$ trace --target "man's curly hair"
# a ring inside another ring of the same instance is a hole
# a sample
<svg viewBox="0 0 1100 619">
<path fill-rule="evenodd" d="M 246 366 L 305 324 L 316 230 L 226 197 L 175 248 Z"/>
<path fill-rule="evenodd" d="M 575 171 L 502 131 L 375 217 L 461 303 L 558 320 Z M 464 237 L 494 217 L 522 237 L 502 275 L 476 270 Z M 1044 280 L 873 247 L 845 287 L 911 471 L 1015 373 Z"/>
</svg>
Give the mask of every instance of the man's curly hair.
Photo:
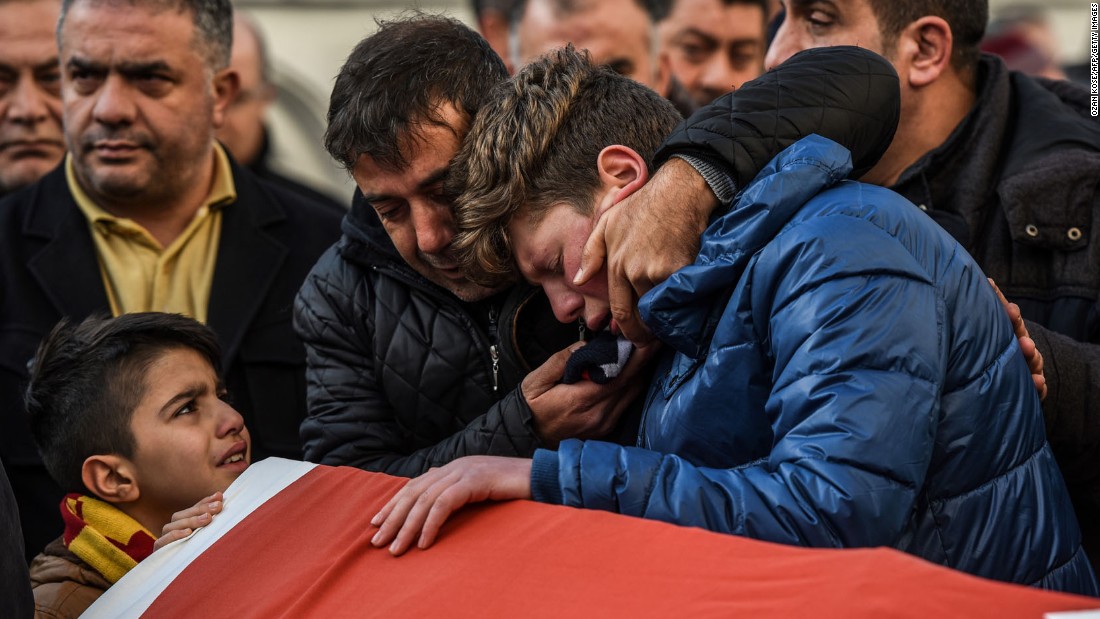
<svg viewBox="0 0 1100 619">
<path fill-rule="evenodd" d="M 567 204 L 585 216 L 593 213 L 595 193 L 600 184 L 596 162 L 600 151 L 610 145 L 624 145 L 636 151 L 650 164 L 659 145 L 681 119 L 672 104 L 652 90 L 604 67 L 592 65 L 587 52 L 578 52 L 571 46 L 553 51 L 525 67 L 517 76 L 495 88 L 490 100 L 481 109 L 451 167 L 447 191 L 456 196 L 455 213 L 458 232 L 453 243 L 455 254 L 471 281 L 487 286 L 497 286 L 514 278 L 513 253 L 507 227 L 521 209 L 537 224 L 552 206 Z"/>
</svg>

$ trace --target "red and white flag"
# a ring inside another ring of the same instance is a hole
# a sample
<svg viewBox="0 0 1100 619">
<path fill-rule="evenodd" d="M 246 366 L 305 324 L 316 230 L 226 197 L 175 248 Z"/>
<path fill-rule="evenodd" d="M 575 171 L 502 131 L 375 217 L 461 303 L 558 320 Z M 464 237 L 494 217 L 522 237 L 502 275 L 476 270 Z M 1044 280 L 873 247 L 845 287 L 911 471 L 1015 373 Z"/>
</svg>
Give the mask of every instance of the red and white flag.
<svg viewBox="0 0 1100 619">
<path fill-rule="evenodd" d="M 391 617 L 745 617 L 1016 617 L 1036 619 L 1049 612 L 1100 608 L 1100 600 L 989 581 L 946 569 L 890 549 L 823 550 L 784 546 L 608 513 L 517 501 L 467 507 L 451 519 L 432 548 L 395 557 L 368 544 L 376 529 L 368 521 L 407 480 L 343 467 L 336 468 L 269 458 L 253 465 L 225 492 L 225 509 L 205 529 L 154 553 L 127 574 L 88 610 L 84 617 L 226 618 Z"/>
</svg>

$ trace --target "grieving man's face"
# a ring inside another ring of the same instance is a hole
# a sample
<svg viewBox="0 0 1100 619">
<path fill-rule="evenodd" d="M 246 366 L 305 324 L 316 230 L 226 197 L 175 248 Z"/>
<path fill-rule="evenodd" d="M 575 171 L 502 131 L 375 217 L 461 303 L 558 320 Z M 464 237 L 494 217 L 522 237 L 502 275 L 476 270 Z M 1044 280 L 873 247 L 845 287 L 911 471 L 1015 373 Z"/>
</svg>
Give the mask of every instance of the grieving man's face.
<svg viewBox="0 0 1100 619">
<path fill-rule="evenodd" d="M 443 188 L 450 162 L 456 153 L 467 130 L 467 121 L 452 105 L 444 105 L 440 111 L 441 123 L 423 122 L 415 125 L 399 146 L 406 165 L 399 169 L 383 165 L 367 154 L 361 155 L 352 169 L 352 175 L 365 200 L 373 206 L 396 249 L 408 265 L 425 278 L 447 290 L 464 301 L 477 301 L 490 296 L 494 290 L 477 285 L 467 279 L 451 252 L 451 244 L 456 228 L 452 205 Z"/>
<path fill-rule="evenodd" d="M 523 277 L 533 285 L 541 286 L 550 301 L 556 319 L 566 324 L 583 318 L 590 330 L 597 331 L 607 327 L 617 330 L 611 319 L 606 271 L 602 271 L 583 286 L 573 285 L 573 279 L 579 269 L 583 250 L 596 222 L 597 215 L 584 215 L 568 204 L 550 206 L 539 221 L 535 221 L 526 209 L 517 214 L 509 224 L 508 231 L 517 268 Z"/>
</svg>

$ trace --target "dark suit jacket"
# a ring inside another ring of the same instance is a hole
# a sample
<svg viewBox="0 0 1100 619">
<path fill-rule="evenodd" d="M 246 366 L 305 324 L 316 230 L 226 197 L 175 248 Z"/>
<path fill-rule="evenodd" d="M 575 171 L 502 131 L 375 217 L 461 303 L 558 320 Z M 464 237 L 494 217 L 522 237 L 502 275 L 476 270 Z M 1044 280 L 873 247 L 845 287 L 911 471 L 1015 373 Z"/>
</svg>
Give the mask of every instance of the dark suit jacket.
<svg viewBox="0 0 1100 619">
<path fill-rule="evenodd" d="M 298 425 L 305 415 L 304 351 L 291 326 L 293 298 L 316 259 L 339 237 L 339 214 L 256 179 L 252 174 L 232 164 L 238 200 L 225 208 L 208 312 L 208 323 L 218 335 L 223 349 L 224 377 L 235 407 L 242 413 L 253 440 L 253 461 L 270 455 L 301 458 Z M 76 319 L 110 311 L 87 221 L 68 191 L 62 166 L 35 184 L 0 201 L 0 455 L 19 505 L 28 560 L 62 532 L 58 505 L 63 494 L 45 471 L 30 433 L 22 400 L 27 378 L 27 365 L 41 340 L 58 320 L 65 316 Z"/>
</svg>

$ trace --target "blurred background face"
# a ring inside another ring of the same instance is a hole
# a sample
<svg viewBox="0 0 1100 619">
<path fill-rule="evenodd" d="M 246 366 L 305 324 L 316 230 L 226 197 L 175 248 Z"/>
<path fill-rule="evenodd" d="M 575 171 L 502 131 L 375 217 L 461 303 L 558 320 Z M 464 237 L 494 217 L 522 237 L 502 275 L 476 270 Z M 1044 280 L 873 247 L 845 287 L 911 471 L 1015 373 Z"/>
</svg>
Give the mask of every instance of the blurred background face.
<svg viewBox="0 0 1100 619">
<path fill-rule="evenodd" d="M 724 0 L 674 0 L 669 13 L 659 26 L 662 53 L 667 55 L 672 76 L 681 83 L 691 96 L 695 104 L 701 106 L 753 79 L 762 73 L 766 46 L 765 35 L 765 15 L 762 7 L 748 3 L 730 3 Z"/>
<path fill-rule="evenodd" d="M 265 113 L 274 100 L 275 89 L 268 81 L 264 73 L 261 45 L 254 29 L 247 21 L 238 17 L 234 22 L 233 41 L 230 68 L 236 70 L 240 80 L 240 88 L 236 97 L 227 107 L 223 124 L 216 133 L 216 137 L 229 151 L 236 160 L 244 165 L 250 165 L 256 162 L 261 153 L 265 134 Z"/>
<path fill-rule="evenodd" d="M 634 0 L 589 0 L 567 14 L 556 12 L 547 0 L 529 0 L 516 31 L 518 51 L 514 69 L 518 69 L 545 53 L 570 43 L 579 49 L 588 49 L 595 64 L 604 64 L 621 74 L 645 85 L 665 96 L 668 90 L 668 76 L 661 69 L 655 49 L 654 28 L 647 12 Z"/>
<path fill-rule="evenodd" d="M 0 2 L 0 195 L 34 182 L 59 163 L 65 151 L 62 129 L 62 115 L 60 95 L 60 76 L 54 31 L 59 13 L 59 3 L 45 0 L 30 2 Z"/>
<path fill-rule="evenodd" d="M 812 48 L 840 45 L 855 45 L 875 52 L 889 59 L 894 57 L 893 50 L 885 50 L 879 25 L 868 0 L 788 0 L 785 4 L 786 16 L 767 52 L 765 66 L 769 69 L 778 65 L 797 52 Z"/>
<path fill-rule="evenodd" d="M 61 34 L 62 92 L 65 132 L 79 182 L 94 200 L 101 202 L 166 203 L 193 188 L 210 156 L 214 128 L 215 101 L 210 70 L 196 46 L 192 14 L 81 0 L 71 5 Z"/>
</svg>

